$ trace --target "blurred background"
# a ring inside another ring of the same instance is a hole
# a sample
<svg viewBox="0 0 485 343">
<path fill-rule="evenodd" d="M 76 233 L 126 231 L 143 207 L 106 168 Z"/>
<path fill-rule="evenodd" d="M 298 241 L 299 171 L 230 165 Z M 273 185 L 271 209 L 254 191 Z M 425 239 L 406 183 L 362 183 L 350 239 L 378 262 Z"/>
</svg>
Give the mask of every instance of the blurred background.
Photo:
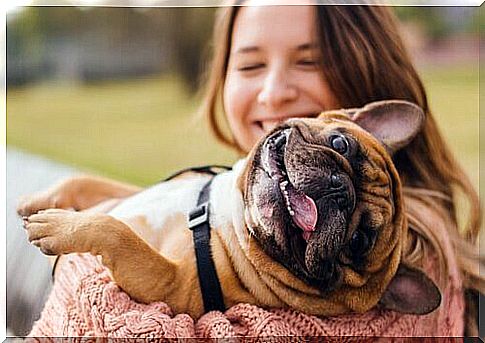
<svg viewBox="0 0 485 343">
<path fill-rule="evenodd" d="M 209 51 L 209 40 L 215 8 L 151 8 L 27 7 L 7 17 L 7 115 L 8 145 L 39 154 L 93 172 L 144 185 L 156 182 L 170 173 L 184 167 L 212 163 L 233 163 L 236 155 L 223 149 L 212 140 L 204 123 L 194 116 L 199 102 L 197 87 Z"/>
<path fill-rule="evenodd" d="M 79 170 L 111 177 L 144 186 L 157 182 L 177 170 L 190 166 L 210 164 L 231 164 L 238 158 L 234 153 L 216 142 L 210 135 L 206 123 L 195 115 L 200 102 L 200 81 L 210 55 L 210 40 L 215 8 L 35 7 L 20 7 L 7 13 L 7 167 L 8 215 L 20 227 L 13 207 L 20 192 L 32 192 L 25 184 L 55 168 L 45 161 L 33 162 L 31 154 L 64 164 L 68 170 L 57 171 L 56 177 L 68 175 Z M 393 7 L 401 22 L 402 33 L 427 90 L 434 115 L 457 158 L 464 166 L 478 190 L 479 174 L 479 50 L 480 9 L 476 7 Z M 27 279 L 13 279 L 13 275 L 19 275 L 19 264 L 30 264 L 30 273 L 47 274 L 33 262 L 26 262 L 24 250 L 29 248 L 24 235 L 12 238 L 12 231 L 7 231 L 7 282 L 7 319 L 11 334 L 22 335 L 28 333 L 33 320 L 37 318 L 43 301 Z M 48 172 L 51 177 L 38 182 L 36 191 L 54 180 L 52 172 Z M 20 250 L 18 240 L 24 245 Z"/>
</svg>

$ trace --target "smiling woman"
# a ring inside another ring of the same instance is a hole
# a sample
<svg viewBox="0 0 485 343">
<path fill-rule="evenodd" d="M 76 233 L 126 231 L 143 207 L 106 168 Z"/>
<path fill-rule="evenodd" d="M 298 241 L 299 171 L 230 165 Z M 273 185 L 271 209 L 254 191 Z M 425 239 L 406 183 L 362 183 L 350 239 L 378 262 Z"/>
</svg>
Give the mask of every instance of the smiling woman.
<svg viewBox="0 0 485 343">
<path fill-rule="evenodd" d="M 267 132 L 286 119 L 293 117 L 314 117 L 324 110 L 338 107 L 335 99 L 319 68 L 320 54 L 317 42 L 317 32 L 314 25 L 316 13 L 311 6 L 297 6 L 292 8 L 267 6 L 269 7 L 247 7 L 235 18 L 231 41 L 231 45 L 223 94 L 225 110 L 230 128 L 240 149 L 248 152 L 263 133 Z M 287 25 L 293 20 L 302 24 L 295 26 Z M 270 21 L 272 25 L 264 25 Z"/>
</svg>

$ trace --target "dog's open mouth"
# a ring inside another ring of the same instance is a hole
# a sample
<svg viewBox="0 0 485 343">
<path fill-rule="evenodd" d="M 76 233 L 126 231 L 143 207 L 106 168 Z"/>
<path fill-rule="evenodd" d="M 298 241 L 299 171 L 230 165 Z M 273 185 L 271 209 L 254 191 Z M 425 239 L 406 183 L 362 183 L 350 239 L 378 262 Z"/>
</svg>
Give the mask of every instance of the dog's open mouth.
<svg viewBox="0 0 485 343">
<path fill-rule="evenodd" d="M 288 128 L 277 132 L 267 138 L 263 145 L 261 157 L 263 169 L 272 180 L 278 183 L 283 198 L 285 202 L 288 213 L 291 217 L 294 224 L 303 231 L 302 236 L 307 242 L 315 228 L 318 217 L 317 207 L 314 200 L 301 191 L 295 188 L 293 184 L 289 180 L 285 164 L 285 149 L 292 129 Z"/>
</svg>

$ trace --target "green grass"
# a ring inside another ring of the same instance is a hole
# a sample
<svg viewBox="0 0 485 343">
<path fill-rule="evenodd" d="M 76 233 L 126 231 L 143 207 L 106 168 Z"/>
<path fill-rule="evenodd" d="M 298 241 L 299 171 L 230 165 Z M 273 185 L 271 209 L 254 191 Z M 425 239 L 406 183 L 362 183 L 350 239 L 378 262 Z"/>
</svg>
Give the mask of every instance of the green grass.
<svg viewBox="0 0 485 343">
<path fill-rule="evenodd" d="M 197 102 L 186 93 L 180 83 L 173 78 L 114 82 L 85 86 L 45 84 L 23 89 L 9 90 L 7 96 L 7 144 L 32 152 L 90 171 L 143 185 L 154 183 L 173 172 L 184 167 L 214 163 L 230 164 L 237 158 L 232 152 L 219 146 L 209 134 L 205 123 L 195 117 Z"/>
<path fill-rule="evenodd" d="M 93 85 L 78 85 L 46 84 L 7 90 L 7 144 L 63 162 L 85 170 L 144 185 L 154 183 L 172 172 L 185 167 L 212 163 L 229 164 L 236 160 L 236 155 L 216 143 L 209 133 L 205 123 L 193 117 L 199 103 L 193 98 L 189 97 L 177 78 L 154 78 L 132 81 L 105 82 Z M 428 91 L 432 109 L 444 134 L 458 158 L 466 168 L 476 185 L 478 185 L 478 148 L 479 144 L 478 107 L 478 67 L 469 67 L 427 70 L 422 73 Z"/>
</svg>

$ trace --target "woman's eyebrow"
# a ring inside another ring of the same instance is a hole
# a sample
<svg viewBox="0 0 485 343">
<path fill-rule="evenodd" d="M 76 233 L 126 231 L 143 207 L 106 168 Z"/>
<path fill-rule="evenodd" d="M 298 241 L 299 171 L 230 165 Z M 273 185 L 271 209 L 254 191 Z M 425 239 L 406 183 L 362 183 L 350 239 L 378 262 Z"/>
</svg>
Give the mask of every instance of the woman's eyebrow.
<svg viewBox="0 0 485 343">
<path fill-rule="evenodd" d="M 258 52 L 262 49 L 258 46 L 242 46 L 244 47 L 237 48 L 234 52 L 234 54 L 243 54 L 247 53 Z M 318 45 L 315 43 L 306 43 L 298 45 L 298 46 L 294 49 L 298 51 L 313 50 L 318 48 Z"/>
<path fill-rule="evenodd" d="M 257 46 L 244 46 L 240 48 L 239 48 L 234 52 L 237 54 L 241 54 L 255 52 L 260 51 L 260 48 Z"/>
<path fill-rule="evenodd" d="M 319 46 L 315 43 L 303 43 L 305 44 L 298 45 L 296 49 L 298 51 L 307 50 L 311 50 L 319 48 L 317 47 Z"/>
</svg>

